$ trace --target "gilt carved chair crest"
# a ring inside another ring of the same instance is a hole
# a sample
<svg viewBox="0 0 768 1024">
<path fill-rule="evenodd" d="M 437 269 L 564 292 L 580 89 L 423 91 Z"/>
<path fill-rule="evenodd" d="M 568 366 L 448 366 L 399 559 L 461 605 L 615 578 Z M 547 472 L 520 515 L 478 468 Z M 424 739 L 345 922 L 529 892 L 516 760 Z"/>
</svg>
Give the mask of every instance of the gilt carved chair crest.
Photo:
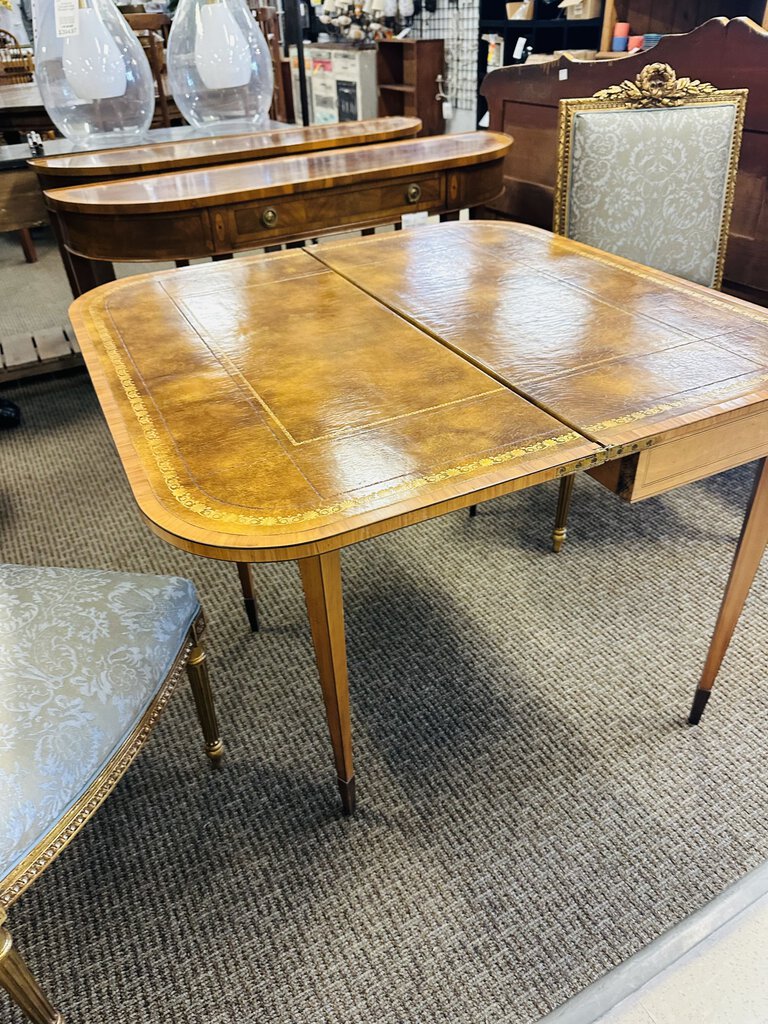
<svg viewBox="0 0 768 1024">
<path fill-rule="evenodd" d="M 561 100 L 559 108 L 558 159 L 554 220 L 554 232 L 708 286 L 720 288 L 748 90 L 719 90 L 710 84 L 678 76 L 668 64 L 647 64 L 635 78 L 597 92 L 593 97 Z"/>
</svg>

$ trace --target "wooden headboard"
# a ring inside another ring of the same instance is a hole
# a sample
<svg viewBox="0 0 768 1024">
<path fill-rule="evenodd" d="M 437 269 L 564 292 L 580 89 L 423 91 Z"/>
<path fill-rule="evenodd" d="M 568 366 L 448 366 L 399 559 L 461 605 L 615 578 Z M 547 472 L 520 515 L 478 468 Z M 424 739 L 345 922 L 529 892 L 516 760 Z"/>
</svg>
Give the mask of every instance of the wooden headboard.
<svg viewBox="0 0 768 1024">
<path fill-rule="evenodd" d="M 711 83 L 719 88 L 746 88 L 750 89 L 725 269 L 724 290 L 768 307 L 768 33 L 747 18 L 715 18 L 687 34 L 666 36 L 651 51 L 614 60 L 582 61 L 563 56 L 545 64 L 511 66 L 493 71 L 485 79 L 480 91 L 488 101 L 491 129 L 510 133 L 516 140 L 504 162 L 504 192 L 478 215 L 501 216 L 551 229 L 557 154 L 556 130 L 560 98 L 590 96 L 600 89 L 633 78 L 647 63 L 668 62 L 679 75 Z"/>
</svg>

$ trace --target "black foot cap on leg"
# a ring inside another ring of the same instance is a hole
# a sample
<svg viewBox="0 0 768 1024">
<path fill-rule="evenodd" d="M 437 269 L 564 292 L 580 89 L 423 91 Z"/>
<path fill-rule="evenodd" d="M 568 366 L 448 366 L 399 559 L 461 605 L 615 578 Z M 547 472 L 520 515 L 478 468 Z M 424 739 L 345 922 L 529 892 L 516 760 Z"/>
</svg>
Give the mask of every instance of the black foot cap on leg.
<svg viewBox="0 0 768 1024">
<path fill-rule="evenodd" d="M 338 778 L 338 784 L 342 802 L 344 815 L 350 815 L 354 813 L 356 804 L 355 791 L 355 779 L 354 777 L 347 781 Z"/>
<path fill-rule="evenodd" d="M 9 429 L 17 427 L 20 423 L 20 411 L 18 405 L 5 399 L 0 399 L 0 429 Z"/>
<path fill-rule="evenodd" d="M 478 507 L 476 504 L 475 505 L 471 505 L 469 508 L 469 515 L 470 517 L 474 517 L 477 515 Z"/>
<path fill-rule="evenodd" d="M 696 691 L 688 720 L 689 724 L 694 725 L 698 724 L 711 694 L 710 690 L 698 688 Z"/>
<path fill-rule="evenodd" d="M 250 626 L 252 632 L 259 632 L 259 624 L 257 606 L 255 599 L 246 598 L 244 601 L 244 605 Z"/>
</svg>

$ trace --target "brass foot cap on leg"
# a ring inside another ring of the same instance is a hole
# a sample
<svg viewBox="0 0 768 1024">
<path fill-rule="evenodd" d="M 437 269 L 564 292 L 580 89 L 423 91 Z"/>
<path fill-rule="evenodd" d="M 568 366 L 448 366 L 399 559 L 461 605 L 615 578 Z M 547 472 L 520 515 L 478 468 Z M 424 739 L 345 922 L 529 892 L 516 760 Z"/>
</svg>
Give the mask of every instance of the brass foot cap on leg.
<svg viewBox="0 0 768 1024">
<path fill-rule="evenodd" d="M 224 745 L 222 739 L 217 739 L 214 743 L 206 744 L 205 751 L 208 758 L 215 763 L 220 760 L 224 752 Z"/>
<path fill-rule="evenodd" d="M 343 811 L 345 815 L 350 815 L 354 813 L 356 804 L 355 791 L 355 778 L 353 777 L 347 781 L 340 779 L 337 780 L 342 802 Z"/>
<path fill-rule="evenodd" d="M 711 694 L 710 690 L 698 688 L 696 691 L 688 719 L 689 724 L 694 725 L 698 724 Z"/>
<path fill-rule="evenodd" d="M 557 529 L 553 532 L 552 539 L 552 549 L 554 553 L 559 553 L 561 550 L 566 537 L 567 531 L 564 527 L 563 529 Z"/>
</svg>

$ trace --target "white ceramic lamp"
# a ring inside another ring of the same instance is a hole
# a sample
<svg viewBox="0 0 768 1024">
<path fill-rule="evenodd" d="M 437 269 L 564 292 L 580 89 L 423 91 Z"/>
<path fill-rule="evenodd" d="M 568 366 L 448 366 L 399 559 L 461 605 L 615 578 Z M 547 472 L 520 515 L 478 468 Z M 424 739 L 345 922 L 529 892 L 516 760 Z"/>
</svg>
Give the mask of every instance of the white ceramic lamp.
<svg viewBox="0 0 768 1024">
<path fill-rule="evenodd" d="M 271 55 L 263 35 L 245 0 L 180 0 L 171 28 L 167 58 L 169 85 L 178 108 L 190 124 L 208 133 L 254 130 L 265 127 L 272 96 L 273 78 Z"/>
<path fill-rule="evenodd" d="M 126 93 L 127 79 L 124 59 L 116 43 L 101 19 L 96 9 L 81 6 L 78 11 L 78 31 L 76 35 L 64 39 L 62 57 L 64 73 L 77 96 L 84 100 L 100 100 L 122 96 Z"/>
<path fill-rule="evenodd" d="M 153 116 L 155 103 L 154 82 L 147 58 L 139 41 L 113 0 L 79 0 L 79 5 L 74 7 L 51 0 L 40 0 L 36 6 L 35 37 L 36 80 L 49 116 L 60 132 L 76 144 L 84 146 L 106 146 L 124 141 L 137 140 L 147 132 Z"/>
<path fill-rule="evenodd" d="M 203 5 L 199 10 L 195 46 L 195 65 L 205 86 L 209 89 L 221 89 L 242 87 L 248 83 L 252 74 L 250 48 L 246 39 L 227 5 L 221 0 L 216 0 Z"/>
</svg>

